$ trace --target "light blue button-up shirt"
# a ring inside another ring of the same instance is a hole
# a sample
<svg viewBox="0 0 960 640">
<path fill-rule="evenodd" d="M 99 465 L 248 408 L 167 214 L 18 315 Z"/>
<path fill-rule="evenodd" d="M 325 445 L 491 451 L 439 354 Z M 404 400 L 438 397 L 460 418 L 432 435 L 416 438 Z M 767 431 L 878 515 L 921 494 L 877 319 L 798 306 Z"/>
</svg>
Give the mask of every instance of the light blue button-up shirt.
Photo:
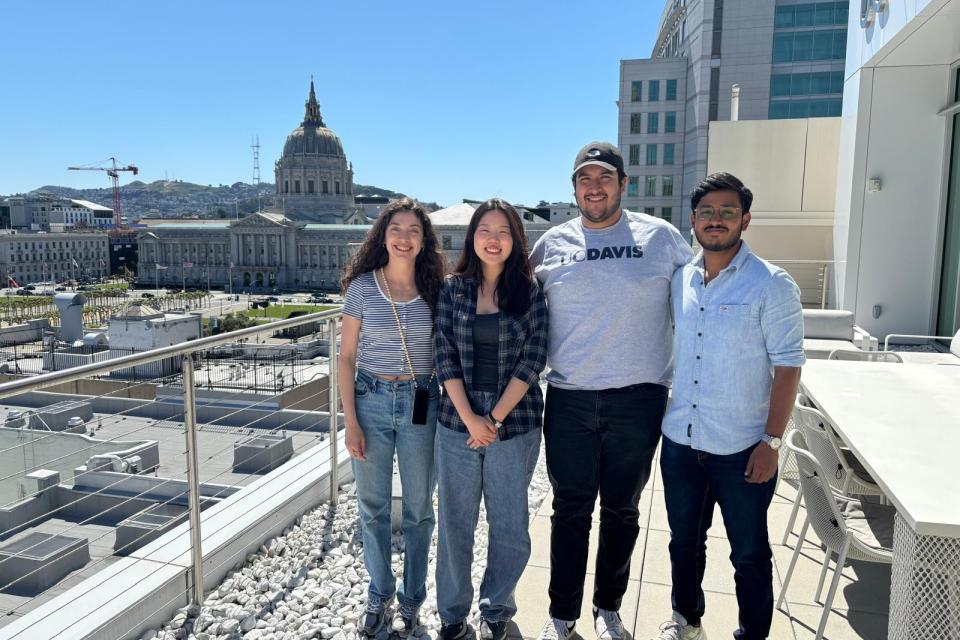
<svg viewBox="0 0 960 640">
<path fill-rule="evenodd" d="M 712 454 L 727 455 L 743 451 L 759 442 L 766 427 L 774 366 L 800 367 L 804 364 L 802 307 L 799 288 L 785 271 L 754 255 L 744 241 L 730 264 L 705 286 L 702 252 L 687 265 L 678 269 L 671 280 L 672 308 L 675 322 L 674 343 L 675 373 L 672 398 L 663 422 L 664 435 L 679 444 Z"/>
</svg>

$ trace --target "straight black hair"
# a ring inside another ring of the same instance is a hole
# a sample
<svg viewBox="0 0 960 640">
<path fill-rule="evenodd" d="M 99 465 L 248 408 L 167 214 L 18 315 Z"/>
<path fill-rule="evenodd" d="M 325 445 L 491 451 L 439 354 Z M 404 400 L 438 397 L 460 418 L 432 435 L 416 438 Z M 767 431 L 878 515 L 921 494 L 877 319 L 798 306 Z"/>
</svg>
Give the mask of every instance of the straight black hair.
<svg viewBox="0 0 960 640">
<path fill-rule="evenodd" d="M 753 194 L 738 178 L 729 173 L 719 172 L 710 175 L 703 179 L 694 189 L 691 193 L 691 210 L 695 212 L 701 199 L 709 193 L 719 191 L 733 191 L 737 193 L 740 201 L 740 205 L 743 213 L 749 212 L 753 202 Z"/>
<path fill-rule="evenodd" d="M 507 218 L 513 243 L 511 252 L 497 281 L 495 298 L 500 309 L 509 314 L 516 316 L 522 316 L 528 311 L 530 303 L 530 291 L 533 275 L 528 256 L 527 242 L 520 217 L 515 208 L 503 199 L 494 198 L 481 203 L 475 211 L 468 225 L 463 252 L 453 272 L 460 276 L 473 278 L 482 283 L 482 262 L 475 250 L 474 237 L 482 216 L 491 211 L 498 210 L 503 212 Z"/>
</svg>

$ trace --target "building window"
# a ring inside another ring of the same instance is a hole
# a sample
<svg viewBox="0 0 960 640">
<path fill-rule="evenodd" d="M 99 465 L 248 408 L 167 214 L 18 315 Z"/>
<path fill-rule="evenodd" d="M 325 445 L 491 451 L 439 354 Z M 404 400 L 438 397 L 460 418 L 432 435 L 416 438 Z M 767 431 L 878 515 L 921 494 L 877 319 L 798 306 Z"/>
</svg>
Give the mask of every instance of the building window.
<svg viewBox="0 0 960 640">
<path fill-rule="evenodd" d="M 668 220 L 672 220 L 672 207 L 661 207 L 661 218 Z"/>
<path fill-rule="evenodd" d="M 627 196 L 634 197 L 638 196 L 638 192 L 639 178 L 636 176 L 629 176 L 628 181 Z"/>
<path fill-rule="evenodd" d="M 719 97 L 720 71 L 720 67 L 712 67 L 710 74 L 709 99 L 708 114 L 708 121 L 714 121 L 718 120 Z"/>
<path fill-rule="evenodd" d="M 289 193 L 289 182 L 290 181 L 286 180 L 284 182 L 284 193 Z"/>
<path fill-rule="evenodd" d="M 848 18 L 848 1 L 838 2 L 820 2 L 808 4 L 779 6 L 776 8 L 774 25 L 775 29 L 787 29 L 799 27 L 834 25 L 846 25 Z"/>
<path fill-rule="evenodd" d="M 643 209 L 643 213 L 651 216 L 655 215 L 655 211 L 654 207 L 644 207 Z"/>
<path fill-rule="evenodd" d="M 773 43 L 773 64 L 802 61 L 844 59 L 846 51 L 846 29 L 836 29 L 834 30 L 806 31 L 775 33 Z"/>
<path fill-rule="evenodd" d="M 790 95 L 791 89 L 791 74 L 775 74 L 771 76 L 770 91 L 771 97 L 778 97 Z"/>
<path fill-rule="evenodd" d="M 295 180 L 294 185 L 295 189 L 295 193 L 297 194 L 301 193 L 301 184 L 299 180 Z"/>
<path fill-rule="evenodd" d="M 308 193 L 311 194 L 315 193 L 315 184 L 313 180 L 308 180 L 307 186 L 308 188 Z"/>
<path fill-rule="evenodd" d="M 830 72 L 799 73 L 789 74 L 775 74 L 771 76 L 771 97 L 775 98 L 779 97 L 813 95 L 841 94 L 843 90 L 843 71 Z"/>
<path fill-rule="evenodd" d="M 640 144 L 630 144 L 629 147 L 629 164 L 635 166 L 640 164 Z"/>
<path fill-rule="evenodd" d="M 335 181 L 335 194 L 340 194 L 340 183 L 339 181 Z"/>
<path fill-rule="evenodd" d="M 651 166 L 655 166 L 657 163 L 657 144 L 648 144 L 646 148 L 646 165 Z"/>
<path fill-rule="evenodd" d="M 715 0 L 714 5 L 712 31 L 711 58 L 720 58 L 722 49 L 722 34 L 723 12 L 723 0 Z"/>
<path fill-rule="evenodd" d="M 656 197 L 656 176 L 645 176 L 645 184 L 644 197 Z"/>
<path fill-rule="evenodd" d="M 833 33 L 830 31 L 813 32 L 813 46 L 811 59 L 816 60 L 824 60 L 832 58 L 833 46 Z"/>
<path fill-rule="evenodd" d="M 665 99 L 668 101 L 675 101 L 677 98 L 677 79 L 667 79 L 666 82 L 666 94 Z"/>
<path fill-rule="evenodd" d="M 661 196 L 673 196 L 673 176 L 662 176 L 662 189 Z"/>
<path fill-rule="evenodd" d="M 638 102 L 642 101 L 642 81 L 633 81 L 631 84 L 631 102 Z"/>
<path fill-rule="evenodd" d="M 802 118 L 815 117 L 833 117 L 840 116 L 842 112 L 842 97 L 805 100 L 779 100 L 771 101 L 768 110 L 768 119 Z"/>
<path fill-rule="evenodd" d="M 675 145 L 672 143 L 668 143 L 663 145 L 664 146 L 663 159 L 663 165 L 674 165 L 674 153 Z"/>
<path fill-rule="evenodd" d="M 786 63 L 792 60 L 793 33 L 776 33 L 773 38 L 772 59 L 773 63 Z"/>
<path fill-rule="evenodd" d="M 641 125 L 642 121 L 642 113 L 631 113 L 630 116 L 630 134 L 638 134 L 642 133 Z"/>
<path fill-rule="evenodd" d="M 659 133 L 659 113 L 655 112 L 647 113 L 647 134 L 654 134 Z"/>
<path fill-rule="evenodd" d="M 664 133 L 676 133 L 676 112 L 665 112 Z"/>
<path fill-rule="evenodd" d="M 659 101 L 660 97 L 660 80 L 651 80 L 648 84 L 648 100 L 652 102 Z"/>
</svg>

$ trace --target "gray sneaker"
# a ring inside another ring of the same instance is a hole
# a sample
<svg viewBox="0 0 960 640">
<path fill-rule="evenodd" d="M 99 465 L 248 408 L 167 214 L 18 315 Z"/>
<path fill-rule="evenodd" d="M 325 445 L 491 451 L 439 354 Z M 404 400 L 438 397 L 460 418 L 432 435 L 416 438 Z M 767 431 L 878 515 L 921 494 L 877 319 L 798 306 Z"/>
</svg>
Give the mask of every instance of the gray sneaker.
<svg viewBox="0 0 960 640">
<path fill-rule="evenodd" d="M 386 615 L 387 602 L 372 597 L 368 597 L 367 605 L 364 612 L 359 621 L 358 633 L 363 636 L 370 638 L 374 638 L 383 626 L 385 621 Z"/>
<path fill-rule="evenodd" d="M 684 617 L 674 610 L 671 620 L 662 624 L 660 628 L 660 634 L 653 640 L 707 640 L 706 634 L 701 626 L 697 626 L 689 625 Z"/>
<path fill-rule="evenodd" d="M 538 640 L 569 640 L 574 633 L 575 625 L 575 621 L 567 621 L 550 617 L 544 625 L 537 639 Z"/>
<path fill-rule="evenodd" d="M 618 611 L 608 610 L 596 607 L 593 607 L 594 624 L 597 638 L 600 640 L 623 640 L 625 633 L 621 618 Z"/>
</svg>

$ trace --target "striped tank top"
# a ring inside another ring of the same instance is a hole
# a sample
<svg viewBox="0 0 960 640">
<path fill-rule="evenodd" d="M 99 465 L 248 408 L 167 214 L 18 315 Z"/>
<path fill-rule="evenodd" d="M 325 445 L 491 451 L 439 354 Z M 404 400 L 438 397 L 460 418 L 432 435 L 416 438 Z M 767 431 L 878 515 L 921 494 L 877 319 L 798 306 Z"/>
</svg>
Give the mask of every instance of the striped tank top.
<svg viewBox="0 0 960 640">
<path fill-rule="evenodd" d="M 353 279 L 349 286 L 344 299 L 343 313 L 361 321 L 357 361 L 359 368 L 381 375 L 403 375 L 411 373 L 405 359 L 396 321 L 389 301 L 372 271 Z M 433 351 L 433 324 L 430 306 L 419 296 L 410 301 L 395 304 L 406 339 L 410 357 L 417 375 L 429 375 L 434 368 Z"/>
</svg>

